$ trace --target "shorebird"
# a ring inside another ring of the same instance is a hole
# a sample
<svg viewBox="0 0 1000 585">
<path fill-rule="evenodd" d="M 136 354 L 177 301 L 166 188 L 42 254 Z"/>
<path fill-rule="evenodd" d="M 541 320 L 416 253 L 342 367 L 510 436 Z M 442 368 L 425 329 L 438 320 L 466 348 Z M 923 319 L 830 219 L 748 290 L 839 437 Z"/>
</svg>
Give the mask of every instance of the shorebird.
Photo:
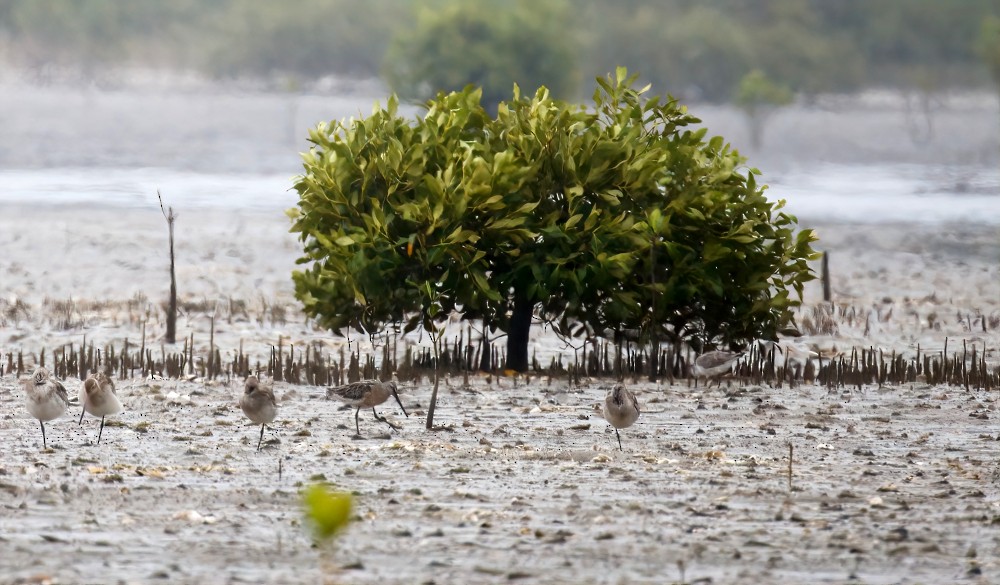
<svg viewBox="0 0 1000 585">
<path fill-rule="evenodd" d="M 335 398 L 356 407 L 355 418 L 357 435 L 360 435 L 358 418 L 361 407 L 371 407 L 376 420 L 386 423 L 394 430 L 399 430 L 399 427 L 378 414 L 374 407 L 387 401 L 390 395 L 394 397 L 402 410 L 405 416 L 409 416 L 398 397 L 396 381 L 383 382 L 376 380 L 363 380 L 338 387 L 329 388 L 326 395 L 327 399 Z"/>
<path fill-rule="evenodd" d="M 692 370 L 697 382 L 701 378 L 718 380 L 721 376 L 732 372 L 734 364 L 743 354 L 743 352 L 719 351 L 711 351 L 699 355 L 695 360 Z"/>
<path fill-rule="evenodd" d="M 101 417 L 101 424 L 96 444 L 99 444 L 105 424 L 105 416 L 117 414 L 123 411 L 123 407 L 117 396 L 113 382 L 103 372 L 99 371 L 94 375 L 89 376 L 82 384 L 79 395 L 83 408 L 78 423 L 81 424 L 85 413 Z"/>
<path fill-rule="evenodd" d="M 246 378 L 244 393 L 240 398 L 239 404 L 245 415 L 253 422 L 262 426 L 257 448 L 259 452 L 266 424 L 272 423 L 276 416 L 278 406 L 271 387 L 262 383 L 256 375 L 251 375 Z"/>
<path fill-rule="evenodd" d="M 619 429 L 630 427 L 636 422 L 640 414 L 640 409 L 635 395 L 622 384 L 617 382 L 606 395 L 603 410 L 603 416 L 615 429 L 619 444 L 620 450 L 623 450 L 620 438 Z"/>
<path fill-rule="evenodd" d="M 771 349 L 776 349 L 777 353 L 774 357 L 776 366 L 780 367 L 788 365 L 798 365 L 804 368 L 808 364 L 811 359 L 820 357 L 818 353 L 812 350 L 803 344 L 785 340 L 776 341 L 766 340 L 756 340 L 761 354 L 766 356 Z"/>
<path fill-rule="evenodd" d="M 49 375 L 48 369 L 40 366 L 35 369 L 32 375 L 25 384 L 26 392 L 26 405 L 30 414 L 39 420 L 43 437 L 43 449 L 47 449 L 47 445 L 44 422 L 56 419 L 64 414 L 69 404 L 68 395 L 62 383 Z"/>
<path fill-rule="evenodd" d="M 819 357 L 819 354 L 808 347 L 804 345 L 787 341 L 782 341 L 778 343 L 783 350 L 787 362 L 800 364 L 804 369 L 811 359 Z"/>
<path fill-rule="evenodd" d="M 98 388 L 102 388 L 112 393 L 116 394 L 116 390 L 112 381 L 103 371 L 99 371 L 87 377 L 93 377 L 98 384 Z M 85 380 L 78 392 L 78 399 L 80 404 L 84 405 L 87 399 L 86 382 Z M 80 419 L 82 423 L 83 413 L 81 413 Z"/>
</svg>

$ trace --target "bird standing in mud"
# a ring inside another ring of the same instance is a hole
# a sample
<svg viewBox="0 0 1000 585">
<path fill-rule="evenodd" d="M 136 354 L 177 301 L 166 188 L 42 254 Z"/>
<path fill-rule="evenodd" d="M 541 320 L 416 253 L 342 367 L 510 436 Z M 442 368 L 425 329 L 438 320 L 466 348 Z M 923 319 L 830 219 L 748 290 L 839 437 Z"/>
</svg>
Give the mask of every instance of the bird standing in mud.
<svg viewBox="0 0 1000 585">
<path fill-rule="evenodd" d="M 89 376 L 83 383 L 78 396 L 83 407 L 78 424 L 81 424 L 85 413 L 101 417 L 101 423 L 96 444 L 99 444 L 105 424 L 105 416 L 119 413 L 123 411 L 123 407 L 117 396 L 113 382 L 103 372 L 99 371 L 94 375 Z"/>
<path fill-rule="evenodd" d="M 253 422 L 261 425 L 261 431 L 256 451 L 260 450 L 262 440 L 266 424 L 272 423 L 276 416 L 278 406 L 271 387 L 262 383 L 256 375 L 249 375 L 245 382 L 244 393 L 240 398 L 239 404 L 245 415 Z"/>
<path fill-rule="evenodd" d="M 43 449 L 47 449 L 44 422 L 56 419 L 64 414 L 69 405 L 68 395 L 62 383 L 51 376 L 46 368 L 40 366 L 34 370 L 32 375 L 25 384 L 26 394 L 26 405 L 30 414 L 39 420 L 43 437 Z"/>
<path fill-rule="evenodd" d="M 776 350 L 776 355 L 774 356 L 775 366 L 779 367 L 798 366 L 804 368 L 808 365 L 811 359 L 819 357 L 819 353 L 805 345 L 788 340 L 770 341 L 772 340 L 757 340 L 757 344 L 759 351 L 762 355 L 768 355 L 771 350 Z"/>
<path fill-rule="evenodd" d="M 699 379 L 714 379 L 717 381 L 724 375 L 732 373 L 733 367 L 738 359 L 743 355 L 743 352 L 719 351 L 712 351 L 701 354 L 697 357 L 693 365 L 692 372 L 696 379 L 696 384 Z"/>
<path fill-rule="evenodd" d="M 356 408 L 355 417 L 357 435 L 360 435 L 358 417 L 361 407 L 371 407 L 376 420 L 386 423 L 394 430 L 399 430 L 399 427 L 377 413 L 374 407 L 387 401 L 390 395 L 395 398 L 405 416 L 409 417 L 399 398 L 395 381 L 382 382 L 377 380 L 364 380 L 337 387 L 329 388 L 326 395 L 326 399 L 338 399 Z"/>
<path fill-rule="evenodd" d="M 606 395 L 603 410 L 604 417 L 615 429 L 619 444 L 620 450 L 623 450 L 619 432 L 619 429 L 630 427 L 636 422 L 640 414 L 639 404 L 634 394 L 621 383 L 616 383 Z"/>
</svg>

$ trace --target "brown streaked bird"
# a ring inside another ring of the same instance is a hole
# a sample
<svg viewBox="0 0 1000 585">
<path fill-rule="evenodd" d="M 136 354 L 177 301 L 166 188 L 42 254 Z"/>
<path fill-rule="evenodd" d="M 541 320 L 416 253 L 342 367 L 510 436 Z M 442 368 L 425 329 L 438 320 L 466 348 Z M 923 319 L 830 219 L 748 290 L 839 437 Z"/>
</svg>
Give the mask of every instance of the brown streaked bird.
<svg viewBox="0 0 1000 585">
<path fill-rule="evenodd" d="M 743 354 L 743 352 L 719 351 L 711 351 L 699 355 L 695 360 L 692 370 L 697 382 L 701 378 L 718 380 L 726 374 L 731 373 L 736 362 Z"/>
<path fill-rule="evenodd" d="M 98 387 L 106 391 L 116 394 L 116 390 L 113 381 L 106 375 L 104 371 L 98 371 L 87 377 L 94 377 L 98 384 Z M 78 397 L 80 405 L 85 404 L 87 396 L 85 381 L 81 386 L 78 393 Z"/>
<path fill-rule="evenodd" d="M 62 383 L 50 375 L 45 367 L 39 366 L 34 371 L 31 377 L 25 382 L 26 396 L 26 408 L 32 416 L 39 420 L 43 438 L 43 449 L 47 449 L 47 443 L 44 422 L 53 420 L 63 415 L 69 405 L 68 395 Z"/>
<path fill-rule="evenodd" d="M 113 382 L 103 372 L 99 371 L 86 379 L 82 384 L 79 395 L 83 407 L 78 424 L 81 424 L 85 413 L 101 417 L 101 423 L 96 444 L 99 444 L 103 431 L 106 416 L 121 413 L 124 409 L 116 394 Z"/>
<path fill-rule="evenodd" d="M 396 431 L 400 428 L 377 413 L 374 407 L 387 401 L 390 395 L 395 398 L 405 416 L 409 417 L 399 398 L 395 381 L 382 382 L 377 380 L 363 380 L 342 386 L 329 388 L 326 395 L 327 400 L 335 398 L 356 407 L 355 418 L 357 435 L 360 435 L 358 418 L 361 407 L 371 407 L 376 420 L 387 424 Z"/>
<path fill-rule="evenodd" d="M 637 420 L 640 414 L 640 407 L 634 394 L 621 383 L 616 383 L 607 394 L 603 407 L 603 416 L 615 429 L 621 451 L 623 451 L 619 430 L 633 425 Z"/>
<path fill-rule="evenodd" d="M 256 375 L 249 375 L 245 382 L 244 393 L 240 398 L 239 404 L 245 415 L 253 422 L 262 426 L 257 448 L 259 452 L 266 424 L 273 422 L 277 413 L 278 405 L 271 387 L 261 382 Z"/>
</svg>

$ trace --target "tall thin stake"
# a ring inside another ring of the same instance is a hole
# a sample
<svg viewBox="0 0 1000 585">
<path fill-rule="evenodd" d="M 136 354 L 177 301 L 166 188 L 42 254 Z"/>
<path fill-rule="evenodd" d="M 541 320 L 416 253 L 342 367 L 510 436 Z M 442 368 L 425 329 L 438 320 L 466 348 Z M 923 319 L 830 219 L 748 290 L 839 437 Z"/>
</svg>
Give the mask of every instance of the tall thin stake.
<svg viewBox="0 0 1000 585">
<path fill-rule="evenodd" d="M 215 315 L 213 314 L 210 320 L 210 345 L 207 363 L 208 363 L 208 378 L 213 380 L 215 371 L 218 364 L 215 363 L 214 356 L 215 347 L 214 344 L 214 327 Z"/>
<path fill-rule="evenodd" d="M 788 465 L 788 491 L 791 492 L 792 490 L 793 464 L 793 445 L 790 441 L 788 445 L 789 450 Z"/>
<path fill-rule="evenodd" d="M 170 267 L 170 291 L 168 305 L 166 335 L 166 342 L 170 344 L 174 344 L 176 340 L 177 293 L 176 289 L 175 266 L 174 243 L 174 223 L 176 216 L 173 211 L 172 207 L 165 210 L 160 192 L 157 189 L 157 193 L 160 204 L 161 210 L 168 225 L 169 239 Z"/>
<path fill-rule="evenodd" d="M 433 345 L 434 359 L 434 383 L 427 413 L 427 417 L 425 426 L 427 430 L 434 430 L 433 420 L 436 408 L 436 402 L 439 388 L 440 378 L 440 353 L 441 333 L 432 321 L 431 328 L 428 332 L 430 336 Z"/>
<path fill-rule="evenodd" d="M 655 265 L 655 247 L 657 238 L 654 236 L 651 242 L 649 255 L 650 257 L 650 274 L 651 308 L 650 312 L 651 318 L 649 322 L 650 362 L 650 367 L 648 379 L 651 382 L 656 382 L 658 377 L 659 353 L 659 345 L 656 328 L 657 328 L 657 317 L 656 315 L 657 301 Z"/>
<path fill-rule="evenodd" d="M 832 298 L 829 268 L 829 253 L 824 250 L 822 257 L 821 277 L 824 297 L 824 302 L 830 302 Z"/>
</svg>

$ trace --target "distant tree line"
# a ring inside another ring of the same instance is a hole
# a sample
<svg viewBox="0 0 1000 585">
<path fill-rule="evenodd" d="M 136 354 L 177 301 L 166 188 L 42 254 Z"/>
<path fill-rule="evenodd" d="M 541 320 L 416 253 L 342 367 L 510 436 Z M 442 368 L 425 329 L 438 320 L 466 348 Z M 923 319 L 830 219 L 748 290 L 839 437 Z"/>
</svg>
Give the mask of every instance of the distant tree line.
<svg viewBox="0 0 1000 585">
<path fill-rule="evenodd" d="M 752 72 L 799 95 L 883 87 L 925 91 L 991 86 L 990 51 L 983 46 L 1000 14 L 1000 0 L 559 0 L 548 2 L 517 0 L 299 0 L 291 4 L 257 0 L 86 0 L 0 0 L 0 60 L 19 67 L 66 66 L 94 72 L 109 64 L 194 69 L 219 77 L 250 76 L 304 81 L 325 75 L 381 77 L 405 98 L 422 99 L 472 83 L 482 86 L 486 105 L 508 94 L 515 80 L 525 89 L 545 85 L 557 96 L 577 100 L 593 91 L 589 81 L 625 64 L 659 89 L 690 101 L 729 102 L 738 96 L 745 77 Z"/>
</svg>

